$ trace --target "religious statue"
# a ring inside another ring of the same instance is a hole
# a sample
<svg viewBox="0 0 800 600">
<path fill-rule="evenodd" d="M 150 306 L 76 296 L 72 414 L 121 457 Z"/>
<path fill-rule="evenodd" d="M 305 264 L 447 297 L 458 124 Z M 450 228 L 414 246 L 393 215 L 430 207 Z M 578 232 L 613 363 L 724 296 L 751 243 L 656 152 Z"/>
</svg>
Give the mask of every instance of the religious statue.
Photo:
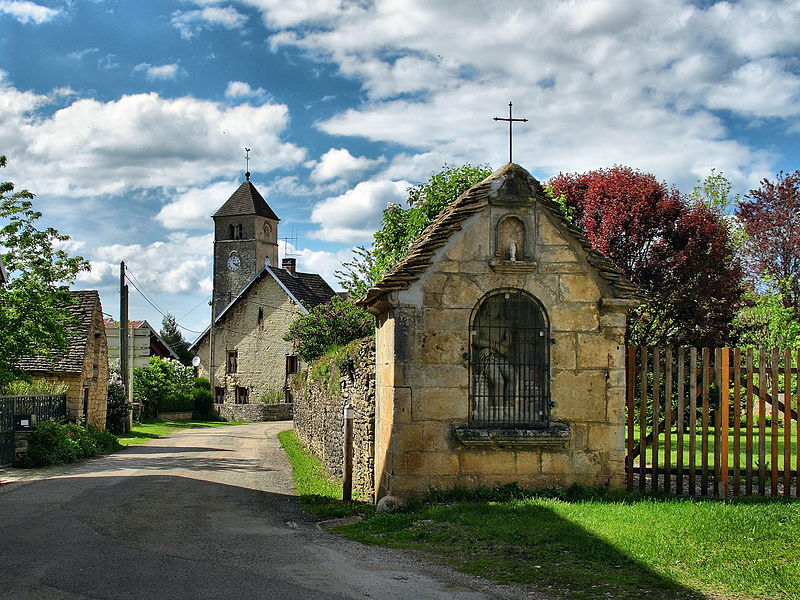
<svg viewBox="0 0 800 600">
<path fill-rule="evenodd" d="M 490 300 L 486 317 L 492 327 L 479 327 L 473 342 L 473 351 L 476 357 L 475 363 L 475 396 L 483 401 L 475 404 L 476 418 L 503 419 L 510 415 L 514 405 L 516 394 L 516 368 L 513 356 L 513 331 L 511 326 L 502 316 L 500 302 Z M 480 411 L 487 411 L 481 416 Z"/>
</svg>

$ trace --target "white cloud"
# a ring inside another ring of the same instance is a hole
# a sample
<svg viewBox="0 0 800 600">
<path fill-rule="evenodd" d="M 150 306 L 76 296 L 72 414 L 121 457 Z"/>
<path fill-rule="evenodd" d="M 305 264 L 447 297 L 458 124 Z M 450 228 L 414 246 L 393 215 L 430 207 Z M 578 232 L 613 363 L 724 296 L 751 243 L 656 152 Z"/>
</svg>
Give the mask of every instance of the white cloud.
<svg viewBox="0 0 800 600">
<path fill-rule="evenodd" d="M 202 282 L 207 278 L 210 267 L 213 244 L 213 234 L 194 236 L 177 232 L 169 235 L 166 241 L 158 241 L 147 245 L 135 244 L 120 244 L 98 247 L 92 252 L 91 271 L 77 276 L 77 283 L 109 288 L 114 285 L 119 273 L 119 263 L 124 260 L 135 278 L 134 283 L 139 282 L 147 293 L 193 294 L 198 292 L 205 293 Z"/>
<path fill-rule="evenodd" d="M 315 164 L 314 168 L 311 174 L 311 179 L 316 182 L 323 182 L 338 178 L 350 179 L 362 173 L 382 160 L 372 160 L 362 156 L 356 158 L 345 148 L 331 149 L 322 155 L 319 162 Z"/>
<path fill-rule="evenodd" d="M 337 64 L 340 73 L 360 82 L 369 100 L 316 125 L 330 135 L 363 137 L 378 143 L 398 144 L 454 162 L 502 164 L 507 161 L 507 128 L 490 120 L 502 115 L 509 99 L 530 123 L 514 128 L 515 160 L 532 169 L 553 173 L 560 170 L 609 166 L 616 161 L 655 171 L 657 176 L 689 186 L 709 162 L 745 182 L 773 160 L 766 150 L 732 139 L 719 109 L 730 111 L 733 118 L 753 121 L 764 118 L 780 119 L 788 129 L 800 129 L 800 80 L 793 62 L 800 48 L 800 4 L 792 0 L 744 0 L 738 3 L 720 2 L 704 8 L 686 0 L 643 3 L 638 0 L 598 0 L 590 3 L 544 0 L 533 14 L 524 0 L 468 2 L 459 5 L 423 0 L 369 3 L 315 1 L 251 0 L 272 27 L 279 29 L 270 39 L 270 48 L 294 47 L 306 52 L 310 59 Z M 395 162 L 393 176 L 406 176 Z"/>
<path fill-rule="evenodd" d="M 59 14 L 58 10 L 36 4 L 27 0 L 18 0 L 14 1 L 0 0 L 0 13 L 5 13 L 10 15 L 17 19 L 21 23 L 26 24 L 30 23 L 39 24 L 46 22 L 54 18 Z"/>
<path fill-rule="evenodd" d="M 191 187 L 177 194 L 177 198 L 164 205 L 155 217 L 163 226 L 169 229 L 205 229 L 211 226 L 211 216 L 225 201 L 239 185 L 233 181 L 223 181 L 200 187 Z"/>
<path fill-rule="evenodd" d="M 379 224 L 383 210 L 389 202 L 400 203 L 406 199 L 408 183 L 404 181 L 392 181 L 382 180 L 361 182 L 353 188 L 338 196 L 325 199 L 314 207 L 310 221 L 319 224 L 319 229 L 309 235 L 313 238 L 331 242 L 354 243 L 369 241 Z"/>
<path fill-rule="evenodd" d="M 263 97 L 266 93 L 264 89 L 260 87 L 253 89 L 248 82 L 234 81 L 229 81 L 224 95 L 229 98 L 256 97 Z"/>
<path fill-rule="evenodd" d="M 288 256 L 297 258 L 297 270 L 301 272 L 314 273 L 318 274 L 335 290 L 341 289 L 334 272 L 342 269 L 342 263 L 353 259 L 353 248 L 348 248 L 334 252 L 322 250 L 314 250 L 306 248 L 299 249 L 290 244 L 281 244 L 279 248 L 279 260 L 282 261 L 288 249 Z"/>
<path fill-rule="evenodd" d="M 299 165 L 307 159 L 305 150 L 280 139 L 288 123 L 288 111 L 285 105 L 273 104 L 250 105 L 246 103 L 235 106 L 188 97 L 164 98 L 155 93 L 129 95 L 107 102 L 86 98 L 76 100 L 50 115 L 40 115 L 37 110 L 50 101 L 46 96 L 20 91 L 9 85 L 0 72 L 0 147 L 11 160 L 7 173 L 9 179 L 34 190 L 47 190 L 51 196 L 86 196 L 121 193 L 138 189 L 196 187 L 240 171 L 243 147 L 269 149 L 269 162 L 262 161 L 260 172 Z"/>
<path fill-rule="evenodd" d="M 172 80 L 176 79 L 178 75 L 185 75 L 185 71 L 176 63 L 154 66 L 148 63 L 140 63 L 133 68 L 134 73 L 144 71 L 148 79 L 152 81 L 159 80 Z"/>
<path fill-rule="evenodd" d="M 91 54 L 99 52 L 99 48 L 94 47 L 92 48 L 88 48 L 72 52 L 66 55 L 69 59 L 80 60 L 86 56 Z"/>
<path fill-rule="evenodd" d="M 198 10 L 188 11 L 177 11 L 172 15 L 171 22 L 183 38 L 188 40 L 197 35 L 201 30 L 210 29 L 215 26 L 220 26 L 230 30 L 240 28 L 247 22 L 247 16 L 240 13 L 232 6 L 222 7 L 208 6 Z"/>
</svg>

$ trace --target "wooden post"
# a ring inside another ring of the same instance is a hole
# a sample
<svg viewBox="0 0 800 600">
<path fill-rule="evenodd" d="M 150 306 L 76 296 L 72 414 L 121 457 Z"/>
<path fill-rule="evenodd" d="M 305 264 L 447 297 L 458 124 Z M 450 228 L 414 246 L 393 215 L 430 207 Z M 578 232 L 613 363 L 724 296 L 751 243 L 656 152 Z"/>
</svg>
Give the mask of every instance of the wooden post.
<svg viewBox="0 0 800 600">
<path fill-rule="evenodd" d="M 771 436 L 770 453 L 771 466 L 770 473 L 770 488 L 771 496 L 776 496 L 778 492 L 778 450 L 779 446 L 778 433 L 779 408 L 778 403 L 778 387 L 780 374 L 779 355 L 779 350 L 775 347 L 772 351 L 772 378 L 771 395 L 772 399 L 771 422 L 770 432 Z"/>
<path fill-rule="evenodd" d="M 640 360 L 641 376 L 639 434 L 639 490 L 645 490 L 646 486 L 646 451 L 647 439 L 646 425 L 647 421 L 648 379 L 647 375 L 648 357 L 648 346 L 641 346 Z"/>
<path fill-rule="evenodd" d="M 784 351 L 784 407 L 783 424 L 784 422 L 783 437 L 784 444 L 783 451 L 783 482 L 784 488 L 783 492 L 785 496 L 789 496 L 791 492 L 791 449 L 792 427 L 792 395 L 791 391 L 792 385 L 792 363 L 791 350 L 787 348 Z M 800 406 L 795 407 L 800 411 Z"/>
<path fill-rule="evenodd" d="M 657 346 L 653 348 L 653 377 L 652 408 L 653 412 L 652 421 L 652 471 L 651 488 L 655 491 L 659 489 L 659 443 L 660 397 L 661 375 L 660 371 L 661 361 L 661 348 Z"/>
<path fill-rule="evenodd" d="M 635 383 L 636 374 L 635 370 L 636 360 L 636 347 L 631 346 L 627 348 L 628 354 L 628 362 L 626 372 L 627 383 L 626 396 L 627 419 L 626 444 L 627 455 L 626 462 L 626 487 L 628 491 L 633 491 L 633 459 L 634 437 L 634 405 Z"/>
<path fill-rule="evenodd" d="M 733 376 L 734 382 L 734 447 L 733 451 L 734 461 L 734 479 L 733 496 L 740 496 L 741 468 L 741 462 L 740 458 L 741 450 L 741 380 L 741 350 L 737 347 L 734 351 L 734 372 Z"/>
<path fill-rule="evenodd" d="M 677 420 L 676 461 L 676 494 L 683 494 L 684 472 L 684 446 L 685 424 L 685 387 L 684 383 L 685 373 L 685 349 L 682 347 L 678 349 L 678 364 L 677 368 L 678 386 Z"/>
<path fill-rule="evenodd" d="M 727 497 L 729 489 L 728 464 L 729 431 L 729 411 L 730 365 L 730 348 L 723 348 L 721 351 L 721 384 L 720 389 L 721 393 L 720 404 L 720 420 L 719 418 L 721 433 L 720 465 L 722 488 L 722 497 Z"/>
<path fill-rule="evenodd" d="M 672 426 L 672 390 L 673 368 L 673 350 L 671 346 L 666 349 L 665 362 L 665 379 L 664 404 L 665 410 L 664 435 L 665 439 L 664 452 L 664 490 L 670 493 L 672 481 L 672 460 L 671 456 L 672 450 L 671 438 Z M 678 494 L 681 491 L 676 490 Z"/>
<path fill-rule="evenodd" d="M 353 460 L 353 409 L 348 403 L 344 408 L 344 460 L 343 489 L 343 501 L 352 501 L 352 482 Z"/>
<path fill-rule="evenodd" d="M 697 422 L 697 348 L 692 347 L 690 350 L 690 395 L 689 400 L 690 404 L 689 423 L 690 434 L 689 439 L 689 495 L 696 495 L 696 444 Z"/>
</svg>

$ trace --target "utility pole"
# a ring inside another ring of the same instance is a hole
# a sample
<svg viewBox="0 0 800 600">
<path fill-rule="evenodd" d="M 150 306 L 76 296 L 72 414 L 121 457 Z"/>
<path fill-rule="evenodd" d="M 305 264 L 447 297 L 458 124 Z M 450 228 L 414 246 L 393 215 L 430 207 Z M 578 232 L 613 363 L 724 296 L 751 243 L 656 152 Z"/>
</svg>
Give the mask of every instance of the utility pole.
<svg viewBox="0 0 800 600">
<path fill-rule="evenodd" d="M 123 384 L 126 401 L 130 404 L 132 397 L 130 388 L 131 382 L 129 366 L 128 341 L 128 288 L 125 278 L 125 264 L 124 261 L 120 263 L 120 308 L 119 331 L 120 371 Z M 133 417 L 132 408 L 128 408 L 127 431 L 131 430 Z"/>
</svg>

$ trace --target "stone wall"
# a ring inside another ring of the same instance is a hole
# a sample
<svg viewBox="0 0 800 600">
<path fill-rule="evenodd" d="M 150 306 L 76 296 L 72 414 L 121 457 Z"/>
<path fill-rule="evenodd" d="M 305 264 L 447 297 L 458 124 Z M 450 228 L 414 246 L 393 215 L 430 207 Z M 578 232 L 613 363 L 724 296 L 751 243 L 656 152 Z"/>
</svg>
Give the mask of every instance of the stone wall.
<svg viewBox="0 0 800 600">
<path fill-rule="evenodd" d="M 349 403 L 354 411 L 353 492 L 365 499 L 372 499 L 374 492 L 375 382 L 375 347 L 373 338 L 355 341 L 335 357 L 322 359 L 292 381 L 292 389 L 295 401 L 294 423 L 297 436 L 309 449 L 312 453 L 323 461 L 331 475 L 341 478 L 343 474 L 344 420 L 343 415 L 344 406 Z"/>
<path fill-rule="evenodd" d="M 237 421 L 254 422 L 292 420 L 293 406 L 291 403 L 282 403 L 270 404 L 258 402 L 247 404 L 235 404 L 227 403 L 214 406 L 223 420 L 230 421 Z"/>
</svg>

